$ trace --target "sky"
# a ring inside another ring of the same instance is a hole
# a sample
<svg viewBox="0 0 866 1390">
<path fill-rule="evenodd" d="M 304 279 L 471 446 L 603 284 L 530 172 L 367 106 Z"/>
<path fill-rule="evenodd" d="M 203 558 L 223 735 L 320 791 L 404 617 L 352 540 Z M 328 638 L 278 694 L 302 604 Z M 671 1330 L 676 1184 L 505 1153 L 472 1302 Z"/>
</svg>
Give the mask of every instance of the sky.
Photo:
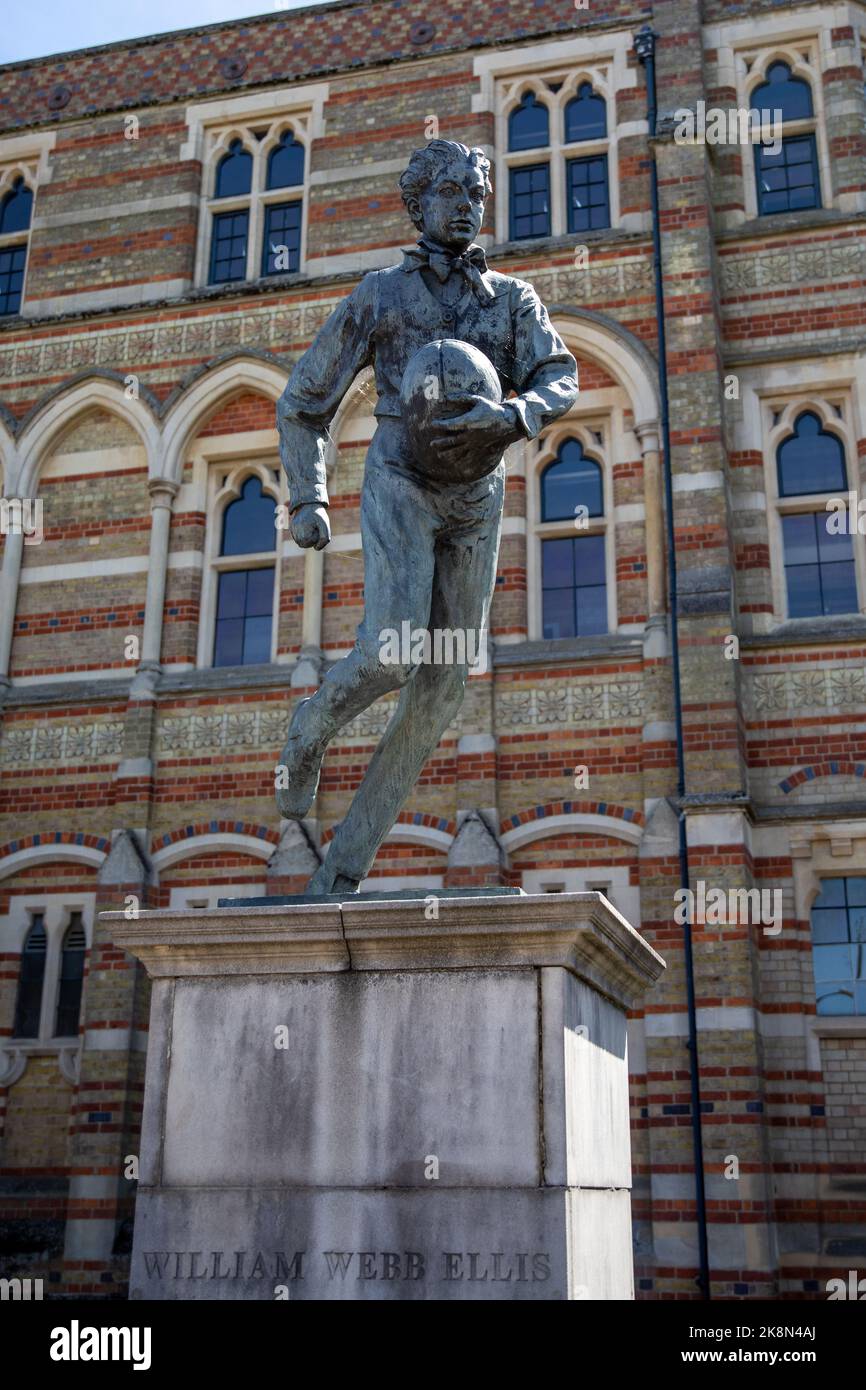
<svg viewBox="0 0 866 1390">
<path fill-rule="evenodd" d="M 19 0 L 6 6 L 0 33 L 0 64 L 158 33 L 216 23 L 282 10 L 289 10 L 316 0 L 119 0 L 38 0 Z"/>
</svg>

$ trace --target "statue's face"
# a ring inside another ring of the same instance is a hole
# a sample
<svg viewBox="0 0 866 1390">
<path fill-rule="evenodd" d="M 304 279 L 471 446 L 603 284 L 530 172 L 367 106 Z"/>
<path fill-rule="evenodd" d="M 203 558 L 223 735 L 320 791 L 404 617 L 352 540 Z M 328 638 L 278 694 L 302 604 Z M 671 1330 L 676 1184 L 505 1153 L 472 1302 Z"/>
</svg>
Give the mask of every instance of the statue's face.
<svg viewBox="0 0 866 1390">
<path fill-rule="evenodd" d="M 420 196 L 419 203 L 422 231 L 442 245 L 461 251 L 476 239 L 482 225 L 485 201 L 484 177 L 475 165 L 459 160 L 446 165 Z"/>
</svg>

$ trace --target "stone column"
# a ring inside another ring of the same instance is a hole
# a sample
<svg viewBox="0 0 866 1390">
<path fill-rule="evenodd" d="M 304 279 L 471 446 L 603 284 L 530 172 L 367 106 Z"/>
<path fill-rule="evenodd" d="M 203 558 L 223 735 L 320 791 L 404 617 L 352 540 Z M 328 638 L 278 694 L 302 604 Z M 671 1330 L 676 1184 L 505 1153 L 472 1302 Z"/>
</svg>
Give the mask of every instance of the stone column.
<svg viewBox="0 0 866 1390">
<path fill-rule="evenodd" d="M 664 963 L 599 893 L 523 895 L 508 893 L 440 899 L 433 919 L 427 897 L 143 913 L 136 922 L 106 913 L 103 928 L 142 960 L 154 981 L 130 1297 L 147 1299 L 448 1300 L 632 1299 L 633 1293 L 626 1013 L 658 979 Z"/>
<path fill-rule="evenodd" d="M 145 608 L 145 615 L 139 672 L 159 670 L 161 655 L 161 643 L 172 508 L 173 501 L 179 490 L 179 483 L 168 479 L 152 479 L 148 485 L 151 501 L 152 520 Z"/>
<path fill-rule="evenodd" d="M 11 685 L 9 674 L 12 643 L 16 613 L 20 573 L 23 555 L 24 537 L 22 531 L 14 531 L 7 535 L 5 543 L 2 572 L 0 572 L 0 701 L 4 689 Z"/>
<path fill-rule="evenodd" d="M 304 597 L 302 621 L 302 646 L 298 661 L 291 678 L 291 688 L 296 689 L 315 689 L 319 685 L 322 657 L 321 643 L 322 637 L 322 603 L 324 560 L 324 552 L 309 548 L 304 554 Z"/>
<path fill-rule="evenodd" d="M 642 454 L 644 478 L 645 536 L 647 567 L 647 581 L 648 625 L 658 625 L 658 620 L 665 617 L 667 606 L 665 588 L 666 567 L 659 439 L 658 424 L 654 421 L 634 426 L 639 440 Z"/>
</svg>

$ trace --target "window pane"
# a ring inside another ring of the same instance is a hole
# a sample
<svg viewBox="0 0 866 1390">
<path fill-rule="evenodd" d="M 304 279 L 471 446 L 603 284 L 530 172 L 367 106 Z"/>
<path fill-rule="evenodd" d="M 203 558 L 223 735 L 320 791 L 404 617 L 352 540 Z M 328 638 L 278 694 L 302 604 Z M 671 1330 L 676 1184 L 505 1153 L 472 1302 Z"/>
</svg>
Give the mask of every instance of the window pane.
<svg viewBox="0 0 866 1390">
<path fill-rule="evenodd" d="M 786 569 L 788 604 L 788 617 L 795 618 L 821 616 L 823 612 L 819 570 L 817 565 L 792 567 Z"/>
<path fill-rule="evenodd" d="M 3 200 L 0 210 L 0 236 L 27 230 L 30 225 L 33 196 L 31 189 L 26 186 L 22 178 L 18 178 Z"/>
<path fill-rule="evenodd" d="M 509 117 L 509 149 L 511 152 L 547 146 L 549 142 L 549 115 L 546 105 L 537 101 L 534 93 L 530 92 L 523 97 L 519 106 L 512 111 Z"/>
<path fill-rule="evenodd" d="M 847 475 L 843 445 L 838 437 L 824 430 L 820 420 L 813 412 L 805 411 L 797 417 L 793 434 L 780 445 L 777 451 L 777 462 L 780 496 L 793 496 L 821 492 L 845 491 L 847 487 Z"/>
<path fill-rule="evenodd" d="M 596 585 L 605 583 L 605 542 L 603 536 L 589 536 L 574 540 L 576 581 L 579 586 Z"/>
<path fill-rule="evenodd" d="M 817 1010 L 819 1014 L 851 1015 L 866 1008 L 866 992 L 861 992 L 866 975 L 866 902 L 856 903 L 856 899 L 866 899 L 866 877 L 838 878 L 822 881 L 820 894 L 812 911 L 813 966 L 816 985 Z"/>
<path fill-rule="evenodd" d="M 563 587 L 571 587 L 574 582 L 573 559 L 573 543 L 571 538 L 546 540 L 542 542 L 542 582 L 544 588 Z"/>
<path fill-rule="evenodd" d="M 784 543 L 785 561 L 787 565 L 814 564 L 818 559 L 816 517 L 813 512 L 800 515 L 782 517 L 782 526 Z"/>
<path fill-rule="evenodd" d="M 263 568 L 220 575 L 219 599 L 222 600 L 224 587 L 230 596 L 221 605 L 218 600 L 218 614 L 215 626 L 214 666 L 259 663 L 270 661 L 274 580 L 276 571 L 272 565 Z"/>
<path fill-rule="evenodd" d="M 791 137 L 782 140 L 782 146 L 778 153 L 772 153 L 767 145 L 759 144 L 755 146 L 755 165 L 759 211 L 762 215 L 821 206 L 816 146 L 814 134 L 803 137 Z"/>
<path fill-rule="evenodd" d="M 218 619 L 227 619 L 243 617 L 244 613 L 246 586 L 246 571 L 234 571 L 220 574 L 218 584 L 217 615 Z"/>
<path fill-rule="evenodd" d="M 853 559 L 853 539 L 850 535 L 830 533 L 827 528 L 827 523 L 830 518 L 829 514 L 821 515 L 816 513 L 816 526 L 818 545 L 819 559 L 822 564 L 839 563 Z"/>
<path fill-rule="evenodd" d="M 857 590 L 854 561 L 846 563 L 821 566 L 821 579 L 823 598 L 823 611 L 825 615 L 857 612 Z"/>
<path fill-rule="evenodd" d="M 574 609 L 574 589 L 566 589 L 543 590 L 543 633 L 545 639 L 556 639 L 575 636 Z"/>
<path fill-rule="evenodd" d="M 26 257 L 26 244 L 0 249 L 0 315 L 19 313 L 22 294 L 24 269 Z"/>
<path fill-rule="evenodd" d="M 550 235 L 549 183 L 549 165 L 544 164 L 510 169 L 510 239 L 523 239 Z"/>
<path fill-rule="evenodd" d="M 845 981 L 852 978 L 850 946 L 846 945 L 818 945 L 813 948 L 814 971 L 816 982 L 837 981 Z"/>
<path fill-rule="evenodd" d="M 814 903 L 814 907 L 826 908 L 825 907 L 845 906 L 846 896 L 845 891 L 846 881 L 841 878 L 833 878 L 821 881 L 821 890 Z M 866 880 L 852 880 L 852 882 L 866 882 Z"/>
<path fill-rule="evenodd" d="M 816 1011 L 819 1016 L 836 1015 L 851 1015 L 854 1010 L 854 991 L 852 985 L 833 982 L 816 986 Z"/>
<path fill-rule="evenodd" d="M 227 154 L 220 160 L 217 170 L 214 196 L 218 198 L 245 195 L 251 191 L 252 157 L 243 147 L 239 140 L 234 140 L 230 146 Z"/>
<path fill-rule="evenodd" d="M 853 877 L 844 881 L 847 891 L 848 902 L 853 905 L 866 905 L 866 877 Z"/>
<path fill-rule="evenodd" d="M 266 207 L 262 262 L 262 275 L 298 272 L 300 264 L 301 221 L 301 201 Z"/>
<path fill-rule="evenodd" d="M 607 602 L 605 586 L 579 587 L 576 592 L 577 616 L 577 631 L 580 636 L 593 635 L 607 632 Z"/>
<path fill-rule="evenodd" d="M 243 639 L 244 623 L 242 618 L 234 618 L 223 620 L 218 620 L 215 627 L 214 666 L 238 665 L 242 664 L 243 652 Z"/>
<path fill-rule="evenodd" d="M 243 654 L 242 658 L 243 664 L 267 663 L 270 659 L 271 637 L 271 618 L 267 617 L 252 617 L 245 622 L 244 635 Z"/>
<path fill-rule="evenodd" d="M 273 499 L 264 494 L 260 479 L 254 476 L 247 479 L 242 488 L 240 497 L 226 507 L 223 516 L 223 527 L 220 554 L 225 556 L 266 552 L 275 549 L 275 504 Z"/>
<path fill-rule="evenodd" d="M 568 160 L 567 165 L 567 184 L 568 228 L 571 233 L 610 226 L 607 172 L 607 156 L 584 159 Z"/>
<path fill-rule="evenodd" d="M 61 957 L 61 965 L 54 1035 L 58 1037 L 72 1037 L 78 1034 L 85 954 L 85 936 L 80 913 L 75 913 L 64 938 Z"/>
<path fill-rule="evenodd" d="M 853 906 L 849 910 L 849 926 L 850 938 L 853 942 L 862 943 L 866 942 L 866 907 Z"/>
<path fill-rule="evenodd" d="M 296 141 L 291 132 L 286 132 L 281 138 L 280 142 L 271 152 L 268 158 L 266 188 L 271 189 L 301 185 L 304 177 L 304 146 Z"/>
<path fill-rule="evenodd" d="M 812 922 L 813 942 L 820 945 L 847 943 L 848 939 L 848 916 L 846 911 L 844 907 L 837 909 L 812 909 Z"/>
<path fill-rule="evenodd" d="M 35 913 L 21 952 L 13 1035 L 20 1038 L 38 1038 L 47 947 L 47 940 L 42 914 Z"/>
<path fill-rule="evenodd" d="M 545 468 L 541 477 L 541 511 L 542 521 L 573 519 L 577 505 L 586 506 L 591 517 L 604 515 L 603 490 L 601 467 L 595 462 L 585 457 L 581 444 L 576 440 L 566 440 L 560 448 L 556 460 Z"/>
<path fill-rule="evenodd" d="M 273 566 L 249 571 L 247 577 L 246 617 L 270 616 L 273 608 L 274 580 L 275 572 Z"/>
<path fill-rule="evenodd" d="M 249 213 L 245 212 L 217 214 L 213 218 L 210 283 L 222 283 L 245 279 L 246 274 L 247 238 Z"/>
<path fill-rule="evenodd" d="M 564 131 L 565 142 L 603 138 L 607 135 L 606 104 L 602 97 L 594 93 L 590 83 L 585 82 L 580 85 L 577 96 L 567 103 L 565 110 Z"/>
<path fill-rule="evenodd" d="M 782 61 L 770 65 L 767 74 L 767 80 L 756 88 L 752 96 L 752 110 L 758 113 L 757 120 L 761 119 L 761 113 L 767 112 L 765 119 L 773 119 L 773 112 L 781 110 L 783 121 L 806 119 L 813 115 L 811 89 L 807 81 L 792 76 L 790 66 Z"/>
</svg>

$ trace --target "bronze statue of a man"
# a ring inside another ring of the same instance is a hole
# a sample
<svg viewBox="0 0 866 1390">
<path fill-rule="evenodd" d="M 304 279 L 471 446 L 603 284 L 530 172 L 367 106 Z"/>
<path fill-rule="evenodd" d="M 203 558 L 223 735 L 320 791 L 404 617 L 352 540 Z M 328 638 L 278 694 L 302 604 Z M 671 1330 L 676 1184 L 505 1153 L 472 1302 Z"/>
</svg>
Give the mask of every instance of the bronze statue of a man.
<svg viewBox="0 0 866 1390">
<path fill-rule="evenodd" d="M 399 265 L 369 273 L 332 314 L 294 370 L 277 407 L 281 457 L 289 482 L 292 535 L 299 546 L 324 548 L 330 540 L 325 459 L 328 426 L 358 372 L 373 364 L 378 395 L 377 428 L 367 455 L 361 502 L 361 530 L 365 573 L 364 614 L 352 652 L 329 669 L 317 693 L 296 707 L 281 760 L 288 772 L 286 787 L 277 792 L 277 805 L 283 816 L 301 820 L 313 805 L 326 746 L 341 727 L 385 693 L 401 688 L 398 705 L 327 855 L 308 887 L 313 894 L 356 892 L 413 785 L 463 701 L 468 665 L 383 659 L 383 633 L 422 629 L 483 634 L 494 588 L 504 495 L 504 450 L 520 438 L 531 438 L 571 408 L 578 390 L 575 364 L 529 283 L 488 270 L 483 249 L 473 243 L 482 225 L 490 165 L 482 150 L 440 139 L 414 152 L 400 182 L 404 205 L 422 237 Z"/>
</svg>

